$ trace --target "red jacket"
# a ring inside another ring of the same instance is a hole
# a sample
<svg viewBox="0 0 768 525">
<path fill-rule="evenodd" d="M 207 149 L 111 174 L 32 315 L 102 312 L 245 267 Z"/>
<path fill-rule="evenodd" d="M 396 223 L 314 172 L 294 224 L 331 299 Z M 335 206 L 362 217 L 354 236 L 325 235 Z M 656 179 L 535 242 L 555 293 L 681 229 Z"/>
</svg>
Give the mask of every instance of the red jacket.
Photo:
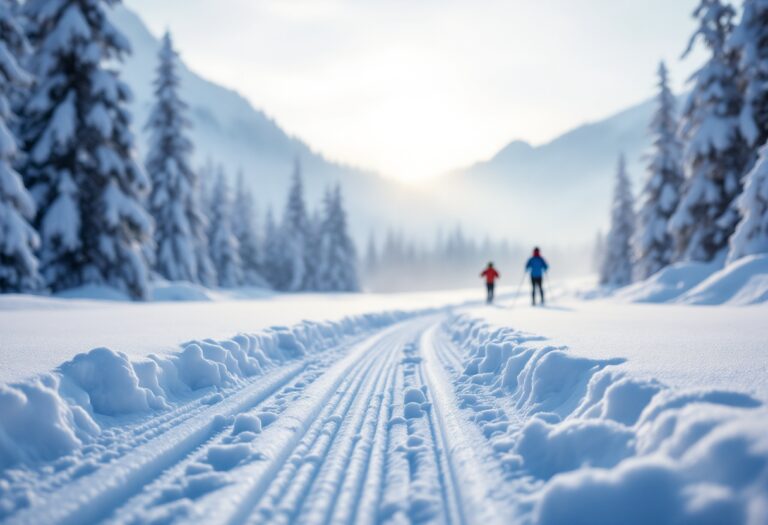
<svg viewBox="0 0 768 525">
<path fill-rule="evenodd" d="M 492 268 L 486 268 L 481 274 L 481 278 L 483 275 L 486 279 L 487 284 L 494 284 L 495 280 L 501 276 L 495 269 L 491 267 Z"/>
</svg>

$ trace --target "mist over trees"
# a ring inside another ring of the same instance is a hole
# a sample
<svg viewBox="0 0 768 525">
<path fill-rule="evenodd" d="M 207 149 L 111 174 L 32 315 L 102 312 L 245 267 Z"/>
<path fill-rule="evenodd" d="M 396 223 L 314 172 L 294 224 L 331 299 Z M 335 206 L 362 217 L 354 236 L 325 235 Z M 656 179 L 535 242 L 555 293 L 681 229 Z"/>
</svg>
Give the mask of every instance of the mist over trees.
<svg viewBox="0 0 768 525">
<path fill-rule="evenodd" d="M 205 286 L 270 288 L 288 292 L 318 292 L 370 290 L 417 290 L 477 285 L 477 271 L 490 260 L 496 262 L 509 286 L 516 280 L 516 261 L 524 262 L 530 248 L 498 239 L 468 238 L 459 225 L 426 241 L 397 228 L 371 235 L 362 254 L 351 237 L 342 186 L 329 186 L 321 202 L 307 202 L 300 158 L 292 170 L 273 175 L 291 179 L 284 203 L 274 211 L 260 199 L 259 185 L 246 171 L 233 178 L 212 159 L 197 168 L 193 163 L 194 145 L 189 139 L 189 109 L 180 96 L 179 57 L 167 33 L 158 54 L 151 112 L 145 127 L 149 146 L 143 163 L 137 160 L 129 103 L 132 94 L 120 77 L 120 63 L 130 52 L 130 44 L 106 16 L 113 0 L 0 0 L 0 291 L 49 293 L 89 285 L 114 287 L 135 299 L 149 299 L 154 280 L 170 280 Z M 691 92 L 679 115 L 665 65 L 659 65 L 657 107 L 649 129 L 652 142 L 637 203 L 622 163 L 619 167 L 610 229 L 591 249 L 561 250 L 564 264 L 544 245 L 549 260 L 564 274 L 596 267 L 604 285 L 617 286 L 648 277 L 671 264 L 693 262 L 721 264 L 768 251 L 768 189 L 765 148 L 768 135 L 768 6 L 764 0 L 745 0 L 740 11 L 724 0 L 701 0 L 693 14 L 697 24 L 686 53 L 699 46 L 707 52 L 707 59 L 691 80 Z"/>
<path fill-rule="evenodd" d="M 626 163 L 623 154 L 618 161 L 612 208 L 610 228 L 606 240 L 603 262 L 600 270 L 599 281 L 601 285 L 616 286 L 623 286 L 632 282 L 633 274 L 633 257 L 631 241 L 635 233 L 635 216 L 631 185 L 626 169 Z"/>
</svg>

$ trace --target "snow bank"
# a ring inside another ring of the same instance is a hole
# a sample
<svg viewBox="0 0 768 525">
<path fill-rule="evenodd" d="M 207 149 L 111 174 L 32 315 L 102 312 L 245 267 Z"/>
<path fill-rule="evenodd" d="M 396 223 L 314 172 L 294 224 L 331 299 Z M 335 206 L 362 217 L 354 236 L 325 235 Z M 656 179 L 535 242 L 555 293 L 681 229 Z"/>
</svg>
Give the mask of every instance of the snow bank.
<svg viewBox="0 0 768 525">
<path fill-rule="evenodd" d="M 650 303 L 674 302 L 683 304 L 702 305 L 713 305 L 726 304 L 743 306 L 768 302 L 768 254 L 763 254 L 744 257 L 724 267 L 719 262 L 709 263 L 678 263 L 663 269 L 647 279 L 617 290 L 613 295 L 614 298 L 631 302 Z"/>
<path fill-rule="evenodd" d="M 463 407 L 475 411 L 474 419 L 515 479 L 532 479 L 535 486 L 541 486 L 529 496 L 534 522 L 548 525 L 609 524 L 767 523 L 768 511 L 768 409 L 752 397 L 736 392 L 710 390 L 698 391 L 676 391 L 652 379 L 635 378 L 613 366 L 619 360 L 590 360 L 508 328 L 492 329 L 479 320 L 458 317 L 445 325 L 448 333 L 462 351 L 465 369 L 456 382 Z M 501 405 L 514 408 L 514 415 L 491 407 L 496 398 L 507 400 Z"/>
<path fill-rule="evenodd" d="M 348 338 L 382 328 L 416 314 L 397 311 L 348 317 L 336 322 L 304 322 L 292 327 L 274 327 L 255 334 L 240 334 L 230 339 L 217 341 L 210 339 L 183 343 L 178 352 L 160 355 L 153 354 L 140 361 L 131 361 L 125 354 L 106 348 L 98 348 L 78 355 L 58 367 L 55 371 L 20 383 L 0 384 L 0 469 L 16 464 L 55 459 L 90 443 L 113 418 L 156 410 L 170 409 L 174 402 L 214 390 L 238 387 L 270 368 L 338 345 Z M 256 422 L 243 419 L 237 426 L 238 431 L 257 431 L 260 427 Z"/>
<path fill-rule="evenodd" d="M 659 303 L 671 301 L 688 291 L 703 281 L 714 272 L 721 268 L 720 264 L 690 262 L 680 262 L 664 268 L 647 279 L 622 288 L 615 293 L 614 297 L 631 302 L 652 303 Z"/>
<path fill-rule="evenodd" d="M 768 302 L 768 254 L 744 257 L 713 273 L 699 284 L 680 297 L 677 302 L 688 304 L 707 305 L 721 304 L 746 305 Z"/>
</svg>

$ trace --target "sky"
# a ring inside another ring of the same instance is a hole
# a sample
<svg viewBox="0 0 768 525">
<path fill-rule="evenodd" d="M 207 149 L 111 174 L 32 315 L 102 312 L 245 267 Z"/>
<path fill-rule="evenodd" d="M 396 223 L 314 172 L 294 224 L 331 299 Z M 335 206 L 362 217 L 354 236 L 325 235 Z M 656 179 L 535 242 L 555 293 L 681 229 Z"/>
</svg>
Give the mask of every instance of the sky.
<svg viewBox="0 0 768 525">
<path fill-rule="evenodd" d="M 417 182 L 488 158 L 514 139 L 541 144 L 578 125 L 605 117 L 654 96 L 657 64 L 666 59 L 678 90 L 702 58 L 698 54 L 680 61 L 694 24 L 690 16 L 697 0 L 285 0 L 126 0 L 126 4 L 138 12 L 156 35 L 169 28 L 183 59 L 197 74 L 236 90 L 272 117 L 285 129 L 331 159 L 374 170 L 407 182 Z"/>
</svg>

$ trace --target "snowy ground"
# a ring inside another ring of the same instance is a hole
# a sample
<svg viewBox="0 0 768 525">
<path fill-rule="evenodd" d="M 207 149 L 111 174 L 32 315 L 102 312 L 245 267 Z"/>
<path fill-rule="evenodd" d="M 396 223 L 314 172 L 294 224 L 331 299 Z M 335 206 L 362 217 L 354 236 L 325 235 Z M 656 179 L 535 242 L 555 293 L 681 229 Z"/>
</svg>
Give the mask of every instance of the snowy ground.
<svg viewBox="0 0 768 525">
<path fill-rule="evenodd" d="M 495 307 L 478 307 L 466 309 L 472 317 L 482 317 L 495 326 L 509 326 L 532 333 L 545 335 L 550 343 L 568 346 L 570 352 L 581 356 L 602 359 L 623 358 L 627 361 L 618 368 L 629 370 L 638 377 L 653 377 L 678 388 L 716 388 L 737 389 L 759 397 L 768 403 L 768 305 L 750 307 L 659 305 L 622 303 L 608 300 L 587 301 L 561 300 L 544 308 L 531 308 L 527 298 L 517 301 L 503 300 Z"/>
<path fill-rule="evenodd" d="M 532 309 L 524 297 L 503 296 L 496 307 L 473 304 L 477 291 L 455 293 L 367 296 L 289 296 L 257 300 L 146 304 L 16 297 L 0 298 L 0 369 L 5 386 L 0 386 L 0 521 L 19 523 L 458 523 L 625 524 L 768 523 L 768 342 L 768 306 L 712 307 L 637 304 L 556 296 L 552 307 Z M 53 373 L 31 380 L 30 375 L 56 369 Z M 110 348 L 77 355 L 98 346 Z"/>
<path fill-rule="evenodd" d="M 242 333 L 254 332 L 273 326 L 293 325 L 304 320 L 334 321 L 350 315 L 402 309 L 412 311 L 478 300 L 477 289 L 468 291 L 406 294 L 349 294 L 329 295 L 301 294 L 269 297 L 261 300 L 235 300 L 229 295 L 221 295 L 214 301 L 197 301 L 138 303 L 84 299 L 62 299 L 43 297 L 0 295 L 0 382 L 16 381 L 37 373 L 46 372 L 83 351 L 102 346 L 137 357 L 153 353 L 163 353 L 175 351 L 181 342 L 206 338 L 223 339 Z"/>
</svg>

